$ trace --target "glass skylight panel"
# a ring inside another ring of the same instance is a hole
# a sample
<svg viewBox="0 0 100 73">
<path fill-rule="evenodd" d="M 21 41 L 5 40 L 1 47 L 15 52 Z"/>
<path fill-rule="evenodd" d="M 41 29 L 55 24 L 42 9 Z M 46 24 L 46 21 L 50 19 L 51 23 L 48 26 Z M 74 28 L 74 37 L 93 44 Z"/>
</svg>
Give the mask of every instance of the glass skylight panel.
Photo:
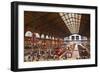
<svg viewBox="0 0 100 73">
<path fill-rule="evenodd" d="M 72 13 L 72 17 L 74 17 L 74 13 Z"/>
<path fill-rule="evenodd" d="M 65 20 L 67 19 L 63 16 L 62 19 Z"/>
<path fill-rule="evenodd" d="M 68 16 L 70 17 L 68 18 L 72 17 L 70 13 L 69 14 Z"/>
<path fill-rule="evenodd" d="M 68 15 L 63 15 L 67 18 L 65 19 L 68 19 Z"/>
<path fill-rule="evenodd" d="M 58 13 L 61 15 L 59 16 L 63 16 L 65 14 L 62 13 Z"/>
</svg>

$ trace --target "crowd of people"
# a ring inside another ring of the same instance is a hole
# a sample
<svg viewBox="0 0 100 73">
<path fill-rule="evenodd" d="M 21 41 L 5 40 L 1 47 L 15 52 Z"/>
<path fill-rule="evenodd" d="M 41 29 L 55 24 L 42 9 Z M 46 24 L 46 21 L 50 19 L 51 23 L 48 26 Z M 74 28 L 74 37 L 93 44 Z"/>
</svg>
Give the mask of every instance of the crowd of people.
<svg viewBox="0 0 100 73">
<path fill-rule="evenodd" d="M 90 58 L 90 46 L 88 42 L 88 44 L 83 42 L 82 44 L 80 41 L 81 45 L 77 45 L 76 47 L 76 43 L 72 42 L 66 42 L 66 44 L 62 43 L 64 41 L 60 40 L 62 41 L 53 40 L 37 39 L 34 37 L 34 34 L 32 38 L 26 38 L 27 41 L 25 41 L 24 46 L 25 44 L 24 49 L 25 47 L 24 52 L 24 62 L 28 62 L 39 61 L 47 61 L 51 60 L 49 61 L 54 60 L 63 60 L 72 59 L 74 56 L 74 59 L 85 59 Z M 76 51 L 75 48 L 78 48 Z"/>
<path fill-rule="evenodd" d="M 64 45 L 60 47 L 54 47 L 56 48 L 50 47 L 45 48 L 47 47 L 44 48 L 44 46 L 33 46 L 33 49 L 26 49 L 24 50 L 25 52 L 24 56 L 25 54 L 24 60 L 25 62 L 30 61 L 40 61 L 44 60 L 42 61 L 47 60 L 47 61 L 50 60 L 56 60 L 63 59 L 67 59 L 72 57 L 72 52 L 74 48 L 75 47 L 71 45 L 69 46 L 64 46 Z"/>
</svg>

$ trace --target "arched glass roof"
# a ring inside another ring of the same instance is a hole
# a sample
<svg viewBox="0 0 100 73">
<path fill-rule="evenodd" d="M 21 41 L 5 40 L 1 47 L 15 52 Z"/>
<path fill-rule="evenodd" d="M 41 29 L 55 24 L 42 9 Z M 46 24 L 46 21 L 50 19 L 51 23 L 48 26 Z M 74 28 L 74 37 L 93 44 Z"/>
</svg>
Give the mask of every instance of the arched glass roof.
<svg viewBox="0 0 100 73">
<path fill-rule="evenodd" d="M 80 24 L 81 18 L 81 14 L 75 13 L 59 13 L 64 22 L 72 34 L 77 33 L 79 33 Z"/>
</svg>

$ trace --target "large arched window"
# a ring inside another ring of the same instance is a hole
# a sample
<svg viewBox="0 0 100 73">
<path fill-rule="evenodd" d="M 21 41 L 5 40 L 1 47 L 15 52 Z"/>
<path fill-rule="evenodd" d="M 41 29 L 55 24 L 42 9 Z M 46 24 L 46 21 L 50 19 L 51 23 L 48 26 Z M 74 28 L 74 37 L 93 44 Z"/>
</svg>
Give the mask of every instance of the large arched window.
<svg viewBox="0 0 100 73">
<path fill-rule="evenodd" d="M 39 33 L 35 33 L 36 37 L 36 38 L 40 38 L 40 37 Z"/>
<path fill-rule="evenodd" d="M 52 40 L 54 40 L 54 37 L 52 37 Z"/>
<path fill-rule="evenodd" d="M 77 33 L 79 33 L 79 30 L 81 18 L 81 14 L 75 13 L 59 13 L 64 22 L 65 23 L 69 30 L 72 34 Z"/>
<path fill-rule="evenodd" d="M 31 31 L 27 31 L 25 34 L 25 37 L 32 37 L 32 32 Z"/>
<path fill-rule="evenodd" d="M 46 35 L 46 39 L 49 39 L 49 37 L 50 36 Z"/>
<path fill-rule="evenodd" d="M 45 37 L 43 33 L 41 36 L 42 39 L 45 39 L 43 38 Z"/>
</svg>

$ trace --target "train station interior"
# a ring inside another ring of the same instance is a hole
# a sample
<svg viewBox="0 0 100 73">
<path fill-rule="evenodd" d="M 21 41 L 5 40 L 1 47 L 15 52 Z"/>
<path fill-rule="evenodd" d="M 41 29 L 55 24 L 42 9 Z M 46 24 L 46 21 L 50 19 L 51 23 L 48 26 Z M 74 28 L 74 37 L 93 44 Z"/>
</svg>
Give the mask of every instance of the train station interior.
<svg viewBox="0 0 100 73">
<path fill-rule="evenodd" d="M 73 13 L 55 12 L 48 12 L 24 11 L 24 62 L 44 61 L 48 61 L 63 60 L 72 60 L 85 59 L 89 59 L 91 57 L 90 50 L 91 50 L 90 47 L 90 14 Z"/>
</svg>

